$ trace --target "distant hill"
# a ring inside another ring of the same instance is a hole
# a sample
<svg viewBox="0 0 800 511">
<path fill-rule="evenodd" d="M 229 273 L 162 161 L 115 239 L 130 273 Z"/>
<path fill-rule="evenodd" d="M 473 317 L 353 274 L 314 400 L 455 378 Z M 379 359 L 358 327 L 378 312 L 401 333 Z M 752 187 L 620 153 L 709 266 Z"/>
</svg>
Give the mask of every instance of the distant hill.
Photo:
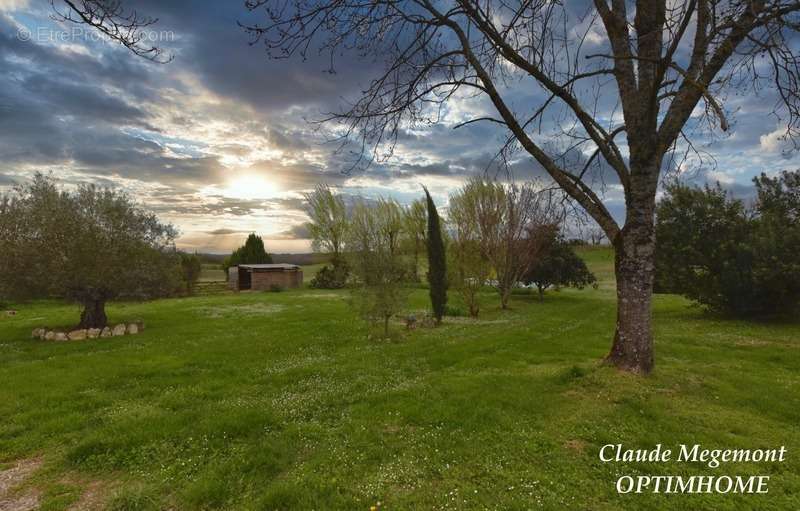
<svg viewBox="0 0 800 511">
<path fill-rule="evenodd" d="M 330 258 L 330 256 L 326 254 L 309 253 L 295 254 L 290 254 L 271 254 L 273 259 L 274 263 L 284 263 L 302 265 L 309 265 L 327 262 Z"/>
<path fill-rule="evenodd" d="M 302 265 L 308 265 L 326 262 L 329 260 L 329 256 L 325 254 L 305 253 L 296 254 L 287 253 L 283 254 L 271 254 L 274 263 L 284 263 Z M 202 263 L 209 264 L 221 264 L 227 256 L 227 254 L 218 254 L 198 253 Z"/>
</svg>

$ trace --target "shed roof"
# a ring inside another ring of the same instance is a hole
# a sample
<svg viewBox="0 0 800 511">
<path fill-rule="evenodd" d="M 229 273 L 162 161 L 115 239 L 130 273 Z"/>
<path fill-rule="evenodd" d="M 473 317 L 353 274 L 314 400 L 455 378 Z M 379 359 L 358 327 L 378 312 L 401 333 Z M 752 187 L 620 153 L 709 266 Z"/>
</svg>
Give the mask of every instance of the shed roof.
<svg viewBox="0 0 800 511">
<path fill-rule="evenodd" d="M 256 270 L 295 270 L 301 268 L 297 265 L 284 263 L 279 263 L 277 264 L 240 264 L 239 266 L 240 268 Z"/>
</svg>

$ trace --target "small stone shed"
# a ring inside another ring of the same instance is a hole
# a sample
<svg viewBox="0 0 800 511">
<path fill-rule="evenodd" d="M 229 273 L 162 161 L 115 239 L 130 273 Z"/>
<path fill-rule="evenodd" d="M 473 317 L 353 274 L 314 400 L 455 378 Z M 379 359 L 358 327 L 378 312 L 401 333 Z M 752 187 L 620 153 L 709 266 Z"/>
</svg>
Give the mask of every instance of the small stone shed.
<svg viewBox="0 0 800 511">
<path fill-rule="evenodd" d="M 301 286 L 303 282 L 303 272 L 299 266 L 291 264 L 242 264 L 228 268 L 228 287 L 236 291 L 243 290 L 269 290 L 276 287 L 285 288 L 296 288 Z"/>
</svg>

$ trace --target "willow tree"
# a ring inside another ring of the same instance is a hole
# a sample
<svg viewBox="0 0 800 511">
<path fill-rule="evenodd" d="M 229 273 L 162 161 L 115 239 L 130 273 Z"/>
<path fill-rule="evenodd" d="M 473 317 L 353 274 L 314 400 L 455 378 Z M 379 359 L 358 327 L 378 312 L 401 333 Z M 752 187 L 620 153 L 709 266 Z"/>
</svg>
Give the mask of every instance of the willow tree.
<svg viewBox="0 0 800 511">
<path fill-rule="evenodd" d="M 506 146 L 532 158 L 557 184 L 599 224 L 615 248 L 618 307 L 615 338 L 607 360 L 625 370 L 647 374 L 654 366 L 650 311 L 654 268 L 654 200 L 662 170 L 692 146 L 689 136 L 700 128 L 729 130 L 723 99 L 730 87 L 738 94 L 754 93 L 771 86 L 778 90 L 778 115 L 783 115 L 790 135 L 798 127 L 798 62 L 792 41 L 800 4 L 789 0 L 689 0 L 684 2 L 601 0 L 580 4 L 542 0 L 363 0 L 247 0 L 248 8 L 264 10 L 267 22 L 247 28 L 256 40 L 262 40 L 271 56 L 286 57 L 318 50 L 329 54 L 332 62 L 348 49 L 386 64 L 357 101 L 328 120 L 342 122 L 342 131 L 363 144 L 365 160 L 390 154 L 399 134 L 441 120 L 442 106 L 455 97 L 473 94 L 489 100 L 495 113 L 466 121 L 498 124 L 509 136 Z M 603 182 L 613 180 L 625 192 L 625 222 L 620 226 L 602 200 Z M 589 156 L 582 160 L 566 157 L 564 148 Z M 525 97 L 513 96 L 513 90 L 525 90 Z"/>
<path fill-rule="evenodd" d="M 327 252 L 331 254 L 335 263 L 340 260 L 348 224 L 346 207 L 343 198 L 339 195 L 335 194 L 327 184 L 321 183 L 316 185 L 315 190 L 304 195 L 307 205 L 307 210 L 310 220 L 306 225 L 311 235 L 314 250 Z"/>
</svg>

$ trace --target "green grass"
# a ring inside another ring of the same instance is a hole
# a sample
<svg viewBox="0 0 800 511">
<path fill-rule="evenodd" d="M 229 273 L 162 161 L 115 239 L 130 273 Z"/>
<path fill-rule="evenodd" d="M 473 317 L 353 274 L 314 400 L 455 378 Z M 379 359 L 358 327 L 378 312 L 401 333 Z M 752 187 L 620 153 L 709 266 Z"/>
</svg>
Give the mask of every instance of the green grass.
<svg viewBox="0 0 800 511">
<path fill-rule="evenodd" d="M 202 264 L 201 269 L 199 280 L 201 282 L 205 282 L 226 281 L 227 277 L 225 272 L 220 265 L 214 264 Z"/>
<path fill-rule="evenodd" d="M 353 313 L 344 293 L 303 289 L 277 293 L 247 293 L 110 306 L 110 320 L 144 319 L 147 330 L 138 336 L 55 344 L 28 339 L 32 327 L 64 325 L 76 321 L 78 309 L 53 302 L 20 306 L 18 316 L 0 318 L 0 463 L 41 454 L 46 463 L 36 482 L 50 497 L 47 509 L 61 509 L 77 497 L 72 481 L 101 481 L 108 490 L 108 509 L 367 509 L 381 501 L 380 509 L 717 509 L 800 509 L 800 491 L 800 326 L 796 323 L 754 323 L 709 317 L 677 296 L 657 295 L 654 307 L 657 367 L 653 375 L 642 379 L 598 365 L 609 347 L 614 323 L 613 257 L 607 249 L 582 251 L 602 282 L 598 289 L 549 293 L 542 304 L 533 295 L 513 295 L 511 311 L 500 311 L 494 294 L 486 293 L 481 319 L 449 318 L 443 327 L 405 332 L 398 322 L 394 341 L 377 340 Z M 639 447 L 701 443 L 710 448 L 771 448 L 785 445 L 790 455 L 785 463 L 735 464 L 712 470 L 697 464 L 600 463 L 597 450 L 607 442 Z M 613 484 L 620 474 L 771 474 L 769 495 L 616 495 Z M 424 309 L 428 301 L 425 289 L 412 293 L 410 309 Z"/>
</svg>

